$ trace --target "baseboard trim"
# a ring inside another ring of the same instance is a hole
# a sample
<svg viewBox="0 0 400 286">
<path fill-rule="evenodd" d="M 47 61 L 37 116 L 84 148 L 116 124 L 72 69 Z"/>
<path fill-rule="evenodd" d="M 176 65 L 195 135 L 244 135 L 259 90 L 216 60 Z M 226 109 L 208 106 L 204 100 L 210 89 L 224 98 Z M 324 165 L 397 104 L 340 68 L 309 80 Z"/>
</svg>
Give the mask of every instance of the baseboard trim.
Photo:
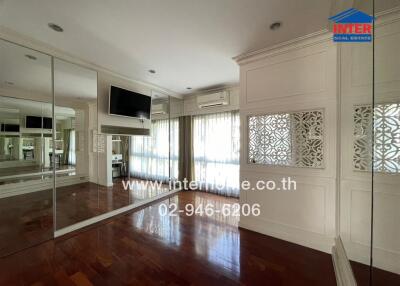
<svg viewBox="0 0 400 286">
<path fill-rule="evenodd" d="M 97 223 L 110 218 L 127 212 L 141 207 L 152 202 L 172 195 L 181 191 L 180 189 L 176 189 L 171 191 L 164 193 L 152 198 L 146 199 L 128 206 L 120 208 L 92 218 L 83 221 L 61 229 L 54 232 L 54 237 L 57 238 L 67 234 L 89 226 L 93 224 Z"/>
<path fill-rule="evenodd" d="M 337 283 L 338 286 L 355 286 L 357 285 L 350 263 L 348 259 L 342 242 L 340 237 L 335 238 L 335 244 L 332 248 L 332 257 Z"/>
<path fill-rule="evenodd" d="M 252 218 L 251 220 L 241 218 L 239 223 L 239 227 L 277 238 L 306 247 L 318 250 L 326 253 L 331 254 L 332 247 L 334 244 L 334 238 L 332 238 L 302 230 L 296 229 L 281 225 L 278 226 L 270 222 L 267 222 L 256 218 Z"/>
</svg>

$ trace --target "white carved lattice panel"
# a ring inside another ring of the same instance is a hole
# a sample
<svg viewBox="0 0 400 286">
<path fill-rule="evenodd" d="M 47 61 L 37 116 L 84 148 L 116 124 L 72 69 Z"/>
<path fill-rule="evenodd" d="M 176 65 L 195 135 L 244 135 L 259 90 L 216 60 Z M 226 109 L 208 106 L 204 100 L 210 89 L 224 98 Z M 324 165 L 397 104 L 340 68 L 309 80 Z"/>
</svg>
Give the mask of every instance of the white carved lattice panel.
<svg viewBox="0 0 400 286">
<path fill-rule="evenodd" d="M 300 167 L 306 167 L 321 168 L 323 164 L 323 115 L 322 111 L 307 111 L 305 112 L 292 113 L 292 117 L 294 136 L 294 165 Z"/>
<path fill-rule="evenodd" d="M 248 118 L 249 138 L 248 162 L 251 163 L 269 165 L 279 165 L 300 167 L 323 168 L 323 112 L 319 110 L 314 111 L 308 111 L 293 113 L 263 115 L 251 116 Z"/>
<path fill-rule="evenodd" d="M 354 145 L 353 164 L 354 170 L 361 171 L 366 171 L 371 170 L 372 152 L 372 137 L 374 136 L 374 171 L 386 173 L 400 173 L 400 104 L 395 104 L 379 104 L 374 107 L 373 112 L 371 105 L 359 106 L 354 107 Z M 374 127 L 374 134 L 372 132 L 372 123 Z"/>
<path fill-rule="evenodd" d="M 372 107 L 370 106 L 356 106 L 354 109 L 354 129 L 353 160 L 353 169 L 360 171 L 366 171 L 371 169 L 372 149 Z"/>
</svg>

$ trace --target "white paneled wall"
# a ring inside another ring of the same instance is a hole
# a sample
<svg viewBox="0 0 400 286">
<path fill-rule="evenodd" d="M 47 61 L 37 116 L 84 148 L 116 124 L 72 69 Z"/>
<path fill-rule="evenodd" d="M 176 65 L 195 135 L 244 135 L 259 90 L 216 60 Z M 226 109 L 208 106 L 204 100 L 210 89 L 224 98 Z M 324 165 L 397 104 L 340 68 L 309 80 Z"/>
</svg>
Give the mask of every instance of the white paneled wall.
<svg viewBox="0 0 400 286">
<path fill-rule="evenodd" d="M 337 55 L 337 46 L 332 43 L 330 34 L 320 34 L 250 55 L 238 57 L 238 61 L 240 65 L 240 84 L 241 146 L 241 180 L 249 180 L 254 185 L 257 180 L 273 180 L 278 183 L 283 177 L 290 177 L 297 181 L 297 191 L 241 191 L 241 203 L 259 203 L 261 207 L 261 215 L 257 217 L 241 217 L 240 226 L 249 229 L 323 251 L 330 252 L 335 235 L 336 179 L 337 83 L 336 77 Z M 247 159 L 248 141 L 247 119 L 249 115 L 299 111 L 316 109 L 324 111 L 325 124 L 324 133 L 324 169 L 284 167 L 249 164 Z"/>
<path fill-rule="evenodd" d="M 399 174 L 375 173 L 373 183 L 371 173 L 353 170 L 354 136 L 354 106 L 372 104 L 372 77 L 373 73 L 372 58 L 372 45 L 367 43 L 333 44 L 330 33 L 320 33 L 267 49 L 236 57 L 240 67 L 241 160 L 241 180 L 248 180 L 254 183 L 258 180 L 278 180 L 289 176 L 297 181 L 297 190 L 290 193 L 281 191 L 241 191 L 241 203 L 261 203 L 261 215 L 257 217 L 241 217 L 240 226 L 252 230 L 324 251 L 330 252 L 334 237 L 340 234 L 350 259 L 368 264 L 370 255 L 372 182 L 374 193 L 374 231 L 373 256 L 374 266 L 400 274 L 400 194 L 399 190 L 400 178 Z M 325 117 L 324 144 L 324 169 L 297 168 L 249 164 L 247 156 L 248 146 L 247 117 L 251 115 L 322 109 Z M 376 28 L 375 65 L 375 104 L 384 103 L 400 103 L 400 58 L 398 54 L 400 47 L 400 14 L 396 11 L 378 18 Z"/>
</svg>

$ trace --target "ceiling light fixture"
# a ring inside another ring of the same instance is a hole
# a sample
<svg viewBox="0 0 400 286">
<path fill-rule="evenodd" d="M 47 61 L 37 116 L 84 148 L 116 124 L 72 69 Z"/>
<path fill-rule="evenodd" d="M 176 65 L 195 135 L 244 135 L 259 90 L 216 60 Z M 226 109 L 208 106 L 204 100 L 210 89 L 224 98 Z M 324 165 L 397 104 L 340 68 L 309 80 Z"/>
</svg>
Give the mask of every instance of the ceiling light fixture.
<svg viewBox="0 0 400 286">
<path fill-rule="evenodd" d="M 48 23 L 48 27 L 57 32 L 63 32 L 64 30 L 62 27 L 56 24 L 52 23 Z"/>
<path fill-rule="evenodd" d="M 34 56 L 29 54 L 26 54 L 25 57 L 31 60 L 37 60 L 37 57 Z"/>
<path fill-rule="evenodd" d="M 188 90 L 189 90 L 193 89 L 190 87 L 185 88 Z"/>
<path fill-rule="evenodd" d="M 149 73 L 155 74 L 157 72 L 153 69 L 148 70 Z"/>
<path fill-rule="evenodd" d="M 282 23 L 278 21 L 279 22 L 275 22 L 270 25 L 270 29 L 273 31 L 274 31 L 280 28 L 282 24 Z"/>
</svg>

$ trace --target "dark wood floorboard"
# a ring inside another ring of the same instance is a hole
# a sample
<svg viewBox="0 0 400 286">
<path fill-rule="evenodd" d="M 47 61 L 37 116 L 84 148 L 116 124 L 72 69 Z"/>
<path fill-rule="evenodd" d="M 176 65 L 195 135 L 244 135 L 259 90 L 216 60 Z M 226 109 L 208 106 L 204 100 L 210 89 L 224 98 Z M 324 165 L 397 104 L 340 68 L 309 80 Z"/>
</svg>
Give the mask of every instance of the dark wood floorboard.
<svg viewBox="0 0 400 286">
<path fill-rule="evenodd" d="M 0 257 L 8 254 L 50 239 L 54 238 L 53 217 L 53 189 L 42 191 L 0 199 Z"/>
<path fill-rule="evenodd" d="M 10 197 L 0 199 L 0 257 L 7 255 L 20 250 L 53 238 L 54 233 L 53 214 L 53 190 L 51 189 Z M 125 206 L 139 202 L 156 196 L 169 190 L 166 184 L 161 189 L 153 188 L 145 188 L 139 184 L 135 184 L 132 190 L 124 191 L 121 180 L 117 179 L 114 183 L 113 187 L 106 187 L 91 183 L 84 183 L 72 185 L 64 187 L 57 187 L 56 196 L 56 222 L 55 227 L 57 230 Z"/>
<path fill-rule="evenodd" d="M 132 213 L 120 216 L 103 224 L 75 234 L 49 241 L 4 258 L 0 259 L 0 285 L 161 285 L 336 285 L 332 263 L 330 255 L 294 244 L 246 230 L 238 229 L 238 219 L 234 217 L 225 217 L 219 214 L 212 217 L 200 216 L 187 216 L 182 213 L 175 217 L 161 217 L 158 212 L 158 204 L 176 202 L 182 210 L 186 203 L 203 204 L 211 203 L 218 206 L 224 203 L 234 204 L 237 200 L 199 192 L 182 192 L 170 198 Z"/>
</svg>

